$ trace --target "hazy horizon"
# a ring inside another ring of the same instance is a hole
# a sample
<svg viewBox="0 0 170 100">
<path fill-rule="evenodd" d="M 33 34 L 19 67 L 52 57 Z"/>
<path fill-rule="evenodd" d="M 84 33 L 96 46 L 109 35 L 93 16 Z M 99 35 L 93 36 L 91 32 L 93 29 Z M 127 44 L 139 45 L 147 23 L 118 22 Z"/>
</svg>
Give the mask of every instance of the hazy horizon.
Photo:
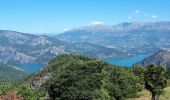
<svg viewBox="0 0 170 100">
<path fill-rule="evenodd" d="M 15 30 L 7 29 L 0 29 L 1 30 L 14 31 L 28 34 L 37 35 L 54 35 L 61 34 L 67 31 L 69 31 L 80 28 L 85 27 L 86 27 L 90 26 L 88 27 L 100 25 L 108 26 L 112 26 L 124 23 L 135 23 L 146 24 L 150 23 L 165 22 L 170 22 L 170 21 L 156 21 L 150 22 L 152 21 L 148 22 L 143 22 L 135 21 L 129 22 L 131 21 L 127 22 L 121 22 L 117 23 L 110 25 L 112 24 L 101 23 L 97 22 L 85 24 L 75 27 L 69 29 L 65 29 L 60 31 L 50 32 L 28 32 Z"/>
</svg>

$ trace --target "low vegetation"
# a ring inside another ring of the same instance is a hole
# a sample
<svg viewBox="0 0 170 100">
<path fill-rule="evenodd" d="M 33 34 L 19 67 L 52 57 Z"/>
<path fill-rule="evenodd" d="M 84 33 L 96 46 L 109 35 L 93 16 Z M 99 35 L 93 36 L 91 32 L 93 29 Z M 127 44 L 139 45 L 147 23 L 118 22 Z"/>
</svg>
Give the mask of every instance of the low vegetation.
<svg viewBox="0 0 170 100">
<path fill-rule="evenodd" d="M 132 68 L 125 67 L 113 65 L 107 63 L 100 60 L 79 55 L 69 55 L 65 54 L 67 55 L 62 55 L 50 60 L 48 65 L 43 69 L 37 73 L 33 74 L 16 84 L 9 84 L 11 83 L 6 84 L 2 83 L 0 89 L 0 90 L 6 88 L 4 91 L 0 92 L 0 95 L 4 95 L 10 91 L 16 91 L 18 95 L 29 100 L 43 99 L 48 98 L 54 100 L 93 100 L 123 100 L 127 99 L 131 100 L 131 98 L 141 98 L 143 95 L 143 93 L 147 94 L 146 89 L 152 93 L 156 93 L 156 98 L 152 94 L 153 100 L 157 100 L 160 94 L 160 99 L 164 100 L 162 95 L 167 95 L 169 89 L 165 88 L 168 84 L 167 83 L 166 71 L 165 67 L 153 65 L 150 65 L 145 67 L 136 66 Z M 20 83 L 20 86 L 17 85 Z M 162 91 L 165 90 L 165 92 Z"/>
<path fill-rule="evenodd" d="M 5 81 L 9 81 L 16 82 L 14 81 L 19 80 L 25 78 L 28 74 L 22 70 L 14 66 L 9 65 L 5 64 L 2 64 L 1 62 L 0 67 L 0 82 Z"/>
<path fill-rule="evenodd" d="M 25 98 L 27 100 L 36 100 L 41 98 L 42 94 L 41 95 L 42 92 L 40 90 L 36 89 L 32 89 L 29 87 L 24 86 L 20 86 L 10 82 L 1 82 L 0 85 L 0 96 L 4 95 L 3 96 L 8 95 L 8 93 L 13 92 L 17 92 L 17 96 Z"/>
</svg>

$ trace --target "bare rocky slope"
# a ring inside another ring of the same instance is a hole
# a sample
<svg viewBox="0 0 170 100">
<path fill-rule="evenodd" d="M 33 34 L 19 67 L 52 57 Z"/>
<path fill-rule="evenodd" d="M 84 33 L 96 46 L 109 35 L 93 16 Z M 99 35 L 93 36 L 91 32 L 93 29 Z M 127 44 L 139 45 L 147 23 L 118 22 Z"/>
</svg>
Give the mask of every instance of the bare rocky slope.
<svg viewBox="0 0 170 100">
<path fill-rule="evenodd" d="M 81 54 L 86 55 L 92 57 L 96 57 L 101 59 L 105 59 L 120 58 L 124 56 L 124 55 L 121 51 L 113 49 L 95 45 L 87 43 L 74 43 L 64 42 L 55 38 L 50 37 L 42 35 L 32 35 L 24 33 L 14 31 L 4 30 L 0 30 L 0 63 L 25 63 L 39 63 L 43 64 L 48 62 L 49 60 L 55 56 L 57 56 L 63 54 Z"/>
</svg>

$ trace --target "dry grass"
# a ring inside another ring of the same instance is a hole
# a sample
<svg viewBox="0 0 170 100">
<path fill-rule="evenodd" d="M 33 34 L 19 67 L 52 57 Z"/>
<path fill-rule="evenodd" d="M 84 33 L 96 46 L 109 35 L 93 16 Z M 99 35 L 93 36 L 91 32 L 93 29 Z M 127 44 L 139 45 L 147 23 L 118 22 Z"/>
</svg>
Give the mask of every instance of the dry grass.
<svg viewBox="0 0 170 100">
<path fill-rule="evenodd" d="M 140 97 L 138 98 L 130 98 L 126 100 L 151 100 L 151 96 L 149 92 L 145 90 L 140 93 Z M 170 100 L 170 87 L 166 87 L 168 88 L 165 88 L 165 92 L 160 96 L 160 100 Z"/>
<path fill-rule="evenodd" d="M 144 90 L 138 94 L 141 96 L 138 98 L 129 98 L 126 100 L 150 100 L 151 97 L 148 91 Z"/>
<path fill-rule="evenodd" d="M 160 100 L 170 100 L 170 87 L 166 87 L 168 88 L 165 88 L 165 93 L 160 96 Z"/>
</svg>

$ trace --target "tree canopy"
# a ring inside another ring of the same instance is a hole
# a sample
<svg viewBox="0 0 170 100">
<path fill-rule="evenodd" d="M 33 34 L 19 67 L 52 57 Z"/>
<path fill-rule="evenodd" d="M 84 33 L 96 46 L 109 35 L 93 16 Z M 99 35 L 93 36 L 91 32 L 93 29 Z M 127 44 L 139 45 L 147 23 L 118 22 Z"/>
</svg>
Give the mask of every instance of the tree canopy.
<svg viewBox="0 0 170 100">
<path fill-rule="evenodd" d="M 138 91 L 140 90 L 140 86 L 137 84 L 138 79 L 129 68 L 125 68 L 123 67 L 110 65 L 105 62 L 102 61 L 97 59 L 94 59 L 78 55 L 65 55 L 58 57 L 63 60 L 60 60 L 56 58 L 52 60 L 51 59 L 50 66 L 51 64 L 53 69 L 57 67 L 57 68 L 53 73 L 51 77 L 47 82 L 45 86 L 51 98 L 56 99 L 69 99 L 67 98 L 74 100 L 80 99 L 84 100 L 88 99 L 111 100 L 115 99 L 118 100 L 122 99 L 126 97 L 130 97 L 135 96 Z"/>
<path fill-rule="evenodd" d="M 147 68 L 144 70 L 144 76 L 145 88 L 151 92 L 152 96 L 152 100 L 158 100 L 159 98 L 159 96 L 162 92 L 165 87 L 166 87 L 167 83 L 166 67 L 162 65 L 159 66 L 157 65 L 152 64 L 145 67 Z"/>
</svg>

